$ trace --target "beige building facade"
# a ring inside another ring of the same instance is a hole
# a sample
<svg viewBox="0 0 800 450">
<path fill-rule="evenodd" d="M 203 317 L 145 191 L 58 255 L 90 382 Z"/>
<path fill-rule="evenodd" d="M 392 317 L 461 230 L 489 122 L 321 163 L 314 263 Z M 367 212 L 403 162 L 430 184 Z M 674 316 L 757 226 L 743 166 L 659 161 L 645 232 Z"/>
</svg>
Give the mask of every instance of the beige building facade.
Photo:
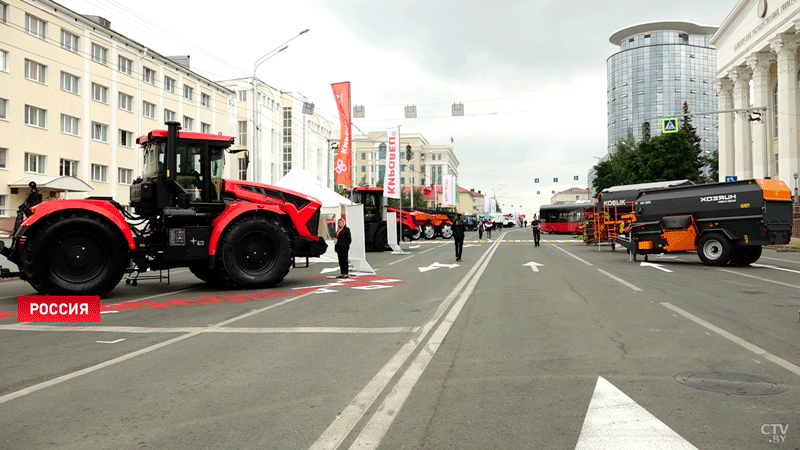
<svg viewBox="0 0 800 450">
<path fill-rule="evenodd" d="M 717 49 L 717 78 L 715 86 L 719 94 L 719 110 L 765 108 L 758 115 L 753 112 L 720 113 L 719 126 L 719 181 L 725 181 L 725 177 L 735 176 L 739 179 L 770 177 L 782 180 L 796 192 L 800 157 L 798 126 L 800 118 L 798 81 L 800 77 L 800 56 L 798 36 L 800 29 L 800 2 L 791 1 L 740 0 L 710 41 Z"/>
<path fill-rule="evenodd" d="M 0 4 L 0 213 L 5 219 L 0 227 L 8 228 L 17 207 L 24 199 L 29 181 L 37 181 L 46 199 L 93 196 L 111 197 L 125 206 L 129 200 L 129 185 L 142 172 L 136 138 L 154 129 L 164 129 L 164 121 L 173 120 L 181 122 L 185 131 L 231 134 L 231 124 L 228 104 L 234 92 L 193 72 L 185 65 L 163 56 L 111 30 L 110 24 L 98 17 L 82 16 L 52 1 L 3 0 Z M 227 176 L 231 176 L 229 163 Z"/>
</svg>

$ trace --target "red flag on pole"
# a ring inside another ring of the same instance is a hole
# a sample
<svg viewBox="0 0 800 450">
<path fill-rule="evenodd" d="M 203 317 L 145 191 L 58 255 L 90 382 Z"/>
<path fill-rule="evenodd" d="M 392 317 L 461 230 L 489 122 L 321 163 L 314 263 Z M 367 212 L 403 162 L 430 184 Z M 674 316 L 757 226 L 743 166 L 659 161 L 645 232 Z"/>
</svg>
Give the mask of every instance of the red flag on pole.
<svg viewBox="0 0 800 450">
<path fill-rule="evenodd" d="M 340 147 L 334 163 L 335 183 L 348 186 L 352 186 L 351 177 L 351 127 L 350 104 L 350 82 L 332 83 L 332 88 L 339 113 L 340 121 Z"/>
</svg>

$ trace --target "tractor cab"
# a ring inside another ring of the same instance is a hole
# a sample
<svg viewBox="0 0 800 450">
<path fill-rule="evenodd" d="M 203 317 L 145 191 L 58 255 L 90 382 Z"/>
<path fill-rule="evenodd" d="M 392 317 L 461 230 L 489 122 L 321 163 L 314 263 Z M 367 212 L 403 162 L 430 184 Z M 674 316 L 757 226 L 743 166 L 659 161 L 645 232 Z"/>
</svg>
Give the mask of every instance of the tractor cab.
<svg viewBox="0 0 800 450">
<path fill-rule="evenodd" d="M 168 207 L 186 209 L 190 207 L 197 209 L 217 209 L 222 202 L 222 180 L 224 165 L 224 153 L 233 143 L 234 137 L 227 136 L 179 131 L 180 125 L 176 122 L 167 122 L 168 130 L 155 130 L 137 139 L 137 143 L 142 146 L 143 162 L 143 175 L 131 185 L 131 204 L 139 214 Z"/>
</svg>

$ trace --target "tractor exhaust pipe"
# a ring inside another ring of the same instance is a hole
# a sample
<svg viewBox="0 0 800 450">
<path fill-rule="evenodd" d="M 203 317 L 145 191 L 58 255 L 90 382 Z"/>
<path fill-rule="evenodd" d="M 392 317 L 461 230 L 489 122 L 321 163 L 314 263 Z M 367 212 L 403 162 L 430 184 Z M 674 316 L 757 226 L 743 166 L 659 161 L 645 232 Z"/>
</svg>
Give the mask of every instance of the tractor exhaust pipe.
<svg viewBox="0 0 800 450">
<path fill-rule="evenodd" d="M 177 145 L 178 133 L 181 127 L 180 123 L 175 121 L 168 121 L 166 124 L 168 128 L 167 146 L 165 155 L 167 172 L 167 179 L 175 180 L 177 171 Z"/>
</svg>

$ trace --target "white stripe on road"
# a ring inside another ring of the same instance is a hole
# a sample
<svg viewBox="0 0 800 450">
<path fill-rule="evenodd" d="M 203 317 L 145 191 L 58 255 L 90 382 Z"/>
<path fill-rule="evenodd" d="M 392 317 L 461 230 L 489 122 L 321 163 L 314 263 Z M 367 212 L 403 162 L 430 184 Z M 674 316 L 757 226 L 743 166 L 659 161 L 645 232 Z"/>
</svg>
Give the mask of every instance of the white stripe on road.
<svg viewBox="0 0 800 450">
<path fill-rule="evenodd" d="M 386 363 L 362 390 L 337 417 L 310 448 L 310 450 L 332 450 L 338 448 L 367 411 L 384 390 L 391 380 L 407 360 L 424 341 L 435 325 L 441 318 L 476 271 L 483 261 L 487 261 L 490 251 L 498 246 L 498 242 L 494 242 L 484 253 L 477 262 L 462 279 L 439 306 L 431 318 L 413 338 L 409 341 Z"/>
<path fill-rule="evenodd" d="M 404 261 L 413 257 L 415 255 L 411 255 L 411 256 L 406 257 L 402 259 L 389 263 L 388 265 L 391 265 L 396 264 L 400 262 Z"/>
<path fill-rule="evenodd" d="M 55 385 L 99 370 L 157 350 L 201 334 L 201 331 L 194 331 L 168 340 L 121 356 L 86 368 L 81 370 L 66 374 L 50 380 L 1 396 L 0 397 L 0 404 L 2 404 L 15 399 Z M 311 295 L 314 292 L 309 292 L 296 297 L 292 297 L 281 302 L 258 309 L 250 312 L 216 324 L 207 328 L 219 327 L 286 304 Z"/>
<path fill-rule="evenodd" d="M 607 276 L 624 285 L 637 292 L 641 292 L 643 290 L 636 286 L 606 271 L 601 269 L 596 269 L 600 272 Z"/>
<path fill-rule="evenodd" d="M 593 266 L 594 265 L 585 260 L 563 249 L 557 245 L 553 244 L 552 244 L 554 248 L 555 248 L 578 260 L 579 261 L 589 266 Z"/>
<path fill-rule="evenodd" d="M 737 275 L 762 281 L 780 285 L 796 289 L 800 289 L 800 286 L 790 284 L 778 281 L 772 280 L 738 272 L 725 269 L 719 269 L 722 271 L 728 273 Z"/>
<path fill-rule="evenodd" d="M 793 273 L 800 274 L 800 271 L 796 270 L 788 269 L 770 265 L 766 265 L 754 263 L 750 265 L 754 267 L 759 267 L 768 268 L 776 270 L 789 272 Z"/>
<path fill-rule="evenodd" d="M 415 359 L 369 421 L 349 449 L 376 449 L 386 433 L 429 363 L 432 359 L 462 310 L 499 245 L 494 245 L 489 251 L 488 257 L 483 258 L 480 267 L 466 288 L 461 294 L 459 299 L 433 334 L 423 350 Z"/>
<path fill-rule="evenodd" d="M 778 261 L 795 264 L 800 264 L 800 262 L 796 261 L 787 260 L 783 259 L 761 256 L 760 260 L 761 259 L 766 259 L 771 260 Z"/>
<path fill-rule="evenodd" d="M 660 303 L 667 308 L 704 327 L 752 352 L 778 365 L 795 374 L 800 376 L 800 367 L 775 355 L 728 332 L 706 321 L 667 302 Z"/>
<path fill-rule="evenodd" d="M 14 325 L 0 325 L 0 331 L 25 331 L 48 332 L 93 332 L 116 333 L 147 334 L 180 333 L 238 333 L 261 334 L 320 333 L 343 334 L 370 334 L 393 333 L 412 333 L 417 331 L 420 327 L 378 327 L 374 328 L 360 327 L 267 327 L 263 328 L 247 327 L 221 327 L 217 326 L 207 327 L 166 327 L 162 328 L 152 327 L 117 326 L 69 326 L 12 324 Z"/>
</svg>

